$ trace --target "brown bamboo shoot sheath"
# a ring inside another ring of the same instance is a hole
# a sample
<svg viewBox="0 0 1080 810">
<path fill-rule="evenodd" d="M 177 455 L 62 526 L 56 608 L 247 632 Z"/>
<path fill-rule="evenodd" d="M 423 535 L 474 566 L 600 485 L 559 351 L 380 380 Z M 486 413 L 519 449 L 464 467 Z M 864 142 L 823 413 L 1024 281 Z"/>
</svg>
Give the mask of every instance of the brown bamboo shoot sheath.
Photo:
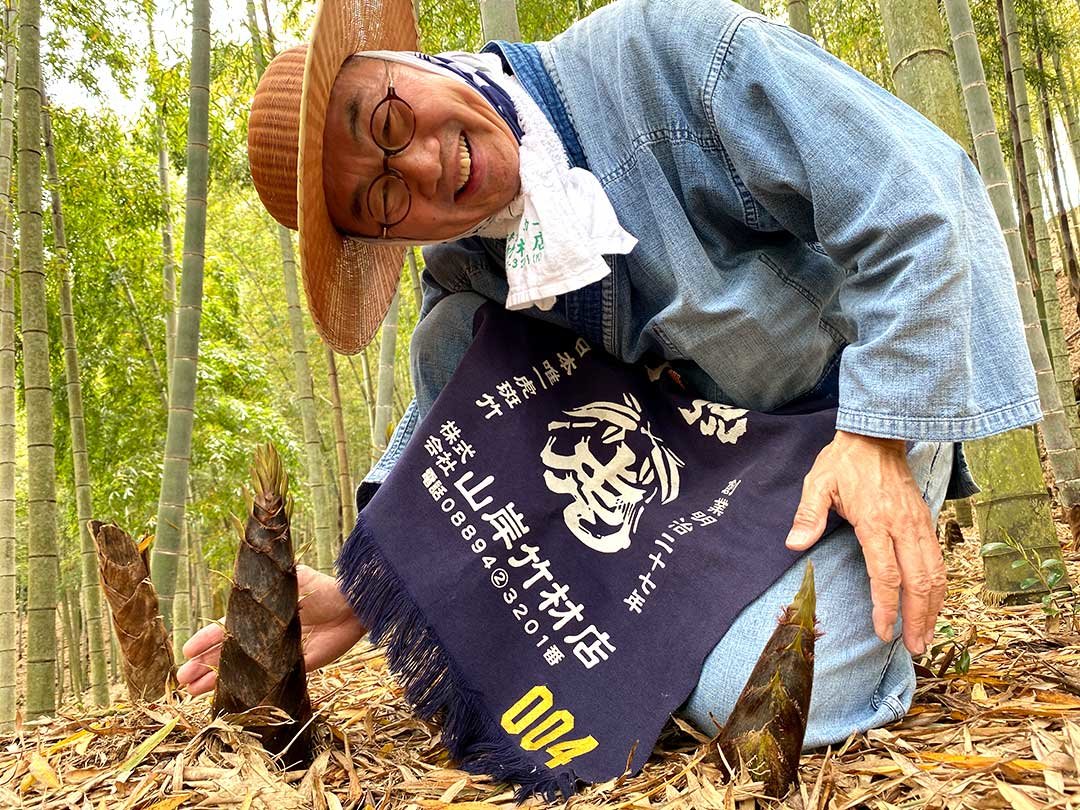
<svg viewBox="0 0 1080 810">
<path fill-rule="evenodd" d="M 121 651 L 125 679 L 131 700 L 152 700 L 161 697 L 175 680 L 175 663 L 168 633 L 159 608 L 157 593 L 150 579 L 147 559 L 130 536 L 116 525 L 92 520 L 89 527 L 98 552 L 99 568 L 104 593 L 110 607 L 114 627 Z"/>
<path fill-rule="evenodd" d="M 766 795 L 782 799 L 797 782 L 800 757 L 806 726 L 812 689 L 816 634 L 816 597 L 812 564 L 808 563 L 800 589 L 781 617 L 776 629 L 766 645 L 724 727 L 712 743 L 719 751 L 712 754 L 722 769 L 737 774 L 744 766 L 755 781 L 763 781 Z"/>
<path fill-rule="evenodd" d="M 256 450 L 253 478 L 254 495 L 240 541 L 226 615 L 226 631 L 221 653 L 214 702 L 214 713 L 241 714 L 256 709 L 281 709 L 289 720 L 269 722 L 250 716 L 244 722 L 248 730 L 259 736 L 268 752 L 282 755 L 283 765 L 310 761 L 312 711 L 307 689 L 302 649 L 296 570 L 289 521 L 291 507 L 287 494 L 288 481 L 277 452 L 269 445 Z"/>
</svg>

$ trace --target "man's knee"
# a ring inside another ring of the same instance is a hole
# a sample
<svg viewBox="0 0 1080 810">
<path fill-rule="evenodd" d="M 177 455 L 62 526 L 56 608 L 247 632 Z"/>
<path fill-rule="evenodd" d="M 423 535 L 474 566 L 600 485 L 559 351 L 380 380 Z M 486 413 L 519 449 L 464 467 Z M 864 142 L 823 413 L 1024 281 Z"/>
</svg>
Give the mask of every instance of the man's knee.
<svg viewBox="0 0 1080 810">
<path fill-rule="evenodd" d="M 841 742 L 852 734 L 887 725 L 902 718 L 910 707 L 915 687 L 915 677 L 911 658 L 900 640 L 885 644 L 873 636 L 872 631 L 853 643 L 833 645 L 817 658 L 814 687 L 803 748 L 810 749 Z"/>
</svg>

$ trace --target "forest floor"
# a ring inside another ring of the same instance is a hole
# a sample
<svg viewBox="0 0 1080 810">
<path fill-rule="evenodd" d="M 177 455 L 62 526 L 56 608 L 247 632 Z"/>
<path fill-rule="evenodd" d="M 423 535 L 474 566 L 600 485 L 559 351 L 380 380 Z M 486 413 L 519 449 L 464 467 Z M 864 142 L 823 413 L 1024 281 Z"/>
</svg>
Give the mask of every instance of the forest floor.
<svg viewBox="0 0 1080 810">
<path fill-rule="evenodd" d="M 412 717 L 379 649 L 359 648 L 341 662 L 309 677 L 324 747 L 310 770 L 280 773 L 259 748 L 235 728 L 210 718 L 210 698 L 184 696 L 149 705 L 120 705 L 100 714 L 69 705 L 58 720 L 23 726 L 15 737 L 0 741 L 0 807 L 160 810 L 188 807 L 290 810 L 294 808 L 419 808 L 469 810 L 514 806 L 512 788 L 452 769 L 435 726 Z M 920 665 L 915 705 L 901 723 L 853 737 L 837 748 L 803 756 L 800 789 L 785 805 L 804 808 L 903 807 L 1026 809 L 1080 806 L 1080 637 L 1074 620 L 1046 618 L 1040 606 L 990 607 L 980 598 L 981 562 L 973 530 L 965 530 L 967 541 L 946 552 L 951 584 L 943 617 L 947 638 Z M 642 773 L 593 786 L 561 807 L 584 808 L 735 808 L 752 798 L 759 785 L 724 786 L 715 767 L 702 762 L 708 746 L 686 728 L 669 728 Z M 1072 582 L 1080 581 L 1080 553 L 1065 554 Z M 971 663 L 963 674 L 954 666 L 965 654 Z M 534 799 L 526 807 L 549 807 Z"/>
</svg>

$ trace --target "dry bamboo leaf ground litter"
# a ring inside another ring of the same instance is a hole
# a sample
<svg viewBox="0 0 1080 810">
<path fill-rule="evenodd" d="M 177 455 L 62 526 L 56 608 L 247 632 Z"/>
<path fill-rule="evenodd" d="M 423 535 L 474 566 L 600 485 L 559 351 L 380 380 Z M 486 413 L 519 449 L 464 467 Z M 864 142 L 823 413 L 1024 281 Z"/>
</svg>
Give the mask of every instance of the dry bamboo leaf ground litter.
<svg viewBox="0 0 1080 810">
<path fill-rule="evenodd" d="M 104 714 L 69 706 L 61 718 L 25 726 L 13 737 L 0 738 L 0 807 L 88 810 L 171 810 L 186 808 L 361 810 L 391 808 L 478 810 L 514 806 L 512 788 L 454 770 L 439 742 L 439 727 L 412 718 L 377 649 L 359 648 L 336 665 L 311 676 L 311 693 L 319 719 L 322 750 L 308 771 L 281 773 L 249 737 L 222 720 L 210 721 L 210 697 L 180 697 L 151 704 L 120 704 Z M 981 567 L 975 538 L 947 554 L 951 577 L 944 618 L 959 644 L 944 643 L 920 677 L 915 705 L 901 723 L 852 738 L 835 749 L 803 756 L 801 764 L 802 789 L 785 804 L 799 808 L 1014 808 L 1080 808 L 1080 636 L 1067 620 L 1048 624 L 1039 607 L 994 608 L 979 600 Z M 577 810 L 647 808 L 736 810 L 761 787 L 752 783 L 733 788 L 718 783 L 718 770 L 703 761 L 704 749 L 688 732 L 671 726 L 642 773 L 593 787 L 562 805 Z M 967 674 L 940 671 L 947 655 L 958 659 L 962 642 L 970 640 Z M 1080 575 L 1079 555 L 1066 555 L 1074 583 Z M 526 807 L 548 807 L 543 801 L 531 800 Z"/>
</svg>

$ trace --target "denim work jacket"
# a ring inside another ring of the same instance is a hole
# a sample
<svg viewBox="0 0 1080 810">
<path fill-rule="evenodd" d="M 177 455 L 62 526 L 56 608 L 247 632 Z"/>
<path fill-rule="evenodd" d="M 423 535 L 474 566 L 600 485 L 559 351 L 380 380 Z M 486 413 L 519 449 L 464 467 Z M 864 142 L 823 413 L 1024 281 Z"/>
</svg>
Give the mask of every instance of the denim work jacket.
<svg viewBox="0 0 1080 810">
<path fill-rule="evenodd" d="M 623 227 L 640 240 L 632 254 L 610 258 L 611 276 L 559 299 L 551 313 L 527 312 L 565 324 L 627 362 L 652 354 L 667 357 L 705 398 L 769 411 L 828 387 L 839 396 L 837 428 L 865 435 L 921 441 L 961 442 L 1037 422 L 1041 412 L 1005 244 L 980 176 L 963 149 L 920 114 L 795 31 L 751 13 L 730 0 L 621 0 L 594 13 L 550 42 L 531 45 L 491 43 L 559 132 L 572 163 L 592 170 L 608 194 Z M 425 249 L 428 282 L 425 310 L 445 291 L 473 290 L 500 302 L 506 299 L 502 241 L 473 238 Z M 410 411 L 370 480 L 381 480 L 410 434 L 417 415 Z M 961 469 L 950 495 L 975 491 Z"/>
</svg>

